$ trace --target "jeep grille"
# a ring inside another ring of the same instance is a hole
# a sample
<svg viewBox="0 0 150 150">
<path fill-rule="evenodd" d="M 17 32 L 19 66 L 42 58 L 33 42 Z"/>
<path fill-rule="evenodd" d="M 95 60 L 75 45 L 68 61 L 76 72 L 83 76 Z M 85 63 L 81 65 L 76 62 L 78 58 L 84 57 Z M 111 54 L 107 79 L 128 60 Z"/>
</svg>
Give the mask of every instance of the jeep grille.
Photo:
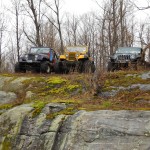
<svg viewBox="0 0 150 150">
<path fill-rule="evenodd" d="M 35 60 L 35 55 L 29 54 L 28 55 L 28 60 L 36 61 Z"/>
<path fill-rule="evenodd" d="M 75 60 L 75 54 L 69 54 L 69 60 Z"/>
<path fill-rule="evenodd" d="M 119 55 L 118 58 L 118 60 L 130 60 L 130 55 Z"/>
</svg>

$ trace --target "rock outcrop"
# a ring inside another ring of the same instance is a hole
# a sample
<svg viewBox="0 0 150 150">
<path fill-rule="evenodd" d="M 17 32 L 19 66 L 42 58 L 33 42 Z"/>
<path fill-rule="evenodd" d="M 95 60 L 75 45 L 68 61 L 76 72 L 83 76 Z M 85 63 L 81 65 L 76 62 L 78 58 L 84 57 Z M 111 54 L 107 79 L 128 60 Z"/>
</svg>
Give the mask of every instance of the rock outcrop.
<svg viewBox="0 0 150 150">
<path fill-rule="evenodd" d="M 84 80 L 82 79 L 71 82 L 69 81 L 74 79 L 68 76 L 68 80 L 60 77 L 55 77 L 51 78 L 51 76 L 45 77 L 38 76 L 36 77 L 3 77 L 5 76 L 0 77 L 0 150 L 150 150 L 150 111 L 149 107 L 150 101 L 149 97 L 150 93 L 150 72 L 138 76 L 137 81 L 126 86 L 120 85 L 115 89 L 110 83 L 108 90 L 100 93 L 104 99 L 92 97 L 84 97 L 83 93 L 88 92 L 85 86 L 87 86 L 79 82 Z M 118 101 L 113 96 L 120 92 L 125 90 L 128 91 L 119 96 L 122 96 L 127 93 L 125 100 L 128 100 L 128 96 L 130 91 L 134 92 L 135 97 L 130 97 L 131 100 L 124 103 L 124 99 L 118 99 Z M 108 108 L 112 109 L 114 107 L 114 103 L 116 103 L 116 109 L 127 103 L 128 109 L 137 108 L 142 111 L 121 110 L 117 111 L 107 110 L 98 110 Z M 133 90 L 137 88 L 137 92 Z M 90 91 L 87 95 L 90 96 Z M 139 79 L 141 82 L 137 83 Z M 137 74 L 133 75 L 137 77 Z M 120 77 L 115 75 L 114 77 Z M 117 103 L 121 104 L 117 105 Z M 87 109 L 91 107 L 91 109 Z M 96 111 L 89 111 L 94 110 Z"/>
<path fill-rule="evenodd" d="M 59 132 L 54 149 L 55 150 L 66 150 L 70 149 L 77 150 L 100 150 L 104 149 L 117 150 L 128 150 L 126 149 L 132 150 L 130 149 L 139 150 L 146 150 L 150 149 L 150 112 L 146 112 L 142 111 L 138 112 L 134 111 L 109 111 L 105 110 L 103 111 L 88 112 L 82 111 L 84 112 L 79 112 L 73 116 L 68 118 L 66 122 L 64 123 Z"/>
<path fill-rule="evenodd" d="M 33 108 L 31 104 L 25 105 L 18 106 L 4 113 L 0 117 L 0 143 L 1 141 L 0 149 L 27 150 L 25 149 L 31 150 L 35 149 L 40 150 L 103 150 L 101 149 L 122 150 L 132 149 L 141 150 L 146 150 L 150 149 L 150 111 L 113 111 L 105 110 L 89 112 L 84 111 L 80 111 L 75 114 L 71 116 L 59 115 L 53 119 L 46 119 L 46 115 L 44 111 L 37 116 L 33 118 L 31 115 Z M 51 106 L 50 104 L 45 107 Z M 62 108 L 62 106 L 59 107 Z"/>
</svg>

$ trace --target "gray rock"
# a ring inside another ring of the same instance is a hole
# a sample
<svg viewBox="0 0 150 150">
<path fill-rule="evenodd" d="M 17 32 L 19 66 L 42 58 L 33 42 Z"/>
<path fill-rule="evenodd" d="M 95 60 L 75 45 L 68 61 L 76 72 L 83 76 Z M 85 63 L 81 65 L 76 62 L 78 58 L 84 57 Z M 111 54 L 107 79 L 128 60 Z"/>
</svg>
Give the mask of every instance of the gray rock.
<svg viewBox="0 0 150 150">
<path fill-rule="evenodd" d="M 130 150 L 134 149 L 141 150 L 146 150 L 150 149 L 150 111 L 141 111 L 109 111 L 105 110 L 103 111 L 89 112 L 85 112 L 83 111 L 76 114 L 67 119 L 61 128 L 54 147 L 53 150 L 69 150 L 67 149 L 76 150 L 100 150 L 104 149 L 111 150 L 125 150 L 129 149 Z"/>
<path fill-rule="evenodd" d="M 150 79 L 150 71 L 146 73 L 143 73 L 141 76 L 142 79 Z"/>
<path fill-rule="evenodd" d="M 16 100 L 17 96 L 16 94 L 12 92 L 8 92 L 0 91 L 0 104 L 4 104 L 14 102 L 12 101 Z"/>
<path fill-rule="evenodd" d="M 32 110 L 34 109 L 28 104 L 27 106 L 27 104 L 25 105 L 18 106 L 9 110 L 8 110 L 0 115 L 0 149 L 11 149 L 14 142 L 15 142 L 17 134 L 19 134 L 22 123 L 23 118 Z M 9 148 L 8 146 L 9 144 Z"/>
<path fill-rule="evenodd" d="M 143 91 L 149 91 L 150 89 L 150 84 L 134 84 L 130 87 L 131 89 L 138 88 Z"/>
<path fill-rule="evenodd" d="M 26 94 L 25 98 L 28 99 L 29 97 L 29 99 L 33 97 L 33 96 L 36 94 L 30 91 L 27 91 Z"/>
<path fill-rule="evenodd" d="M 35 149 L 42 150 L 69 150 L 67 149 L 76 150 L 99 150 L 103 149 L 114 150 L 124 150 L 129 149 L 148 150 L 150 147 L 150 111 L 114 111 L 106 110 L 91 112 L 81 111 L 71 116 L 60 115 L 55 118 L 50 120 L 46 119 L 46 114 L 42 112 L 37 117 L 31 118 L 30 112 L 34 109 L 29 105 L 23 105 L 14 108 L 0 115 L 0 143 L 8 143 L 8 140 L 11 144 L 10 149 L 15 150 L 27 150 L 25 149 L 31 150 Z M 0 149 L 7 148 L 2 144 L 0 144 Z M 52 105 L 50 103 L 47 107 Z"/>
<path fill-rule="evenodd" d="M 34 118 L 26 117 L 23 122 L 21 128 L 20 133 L 15 143 L 13 143 L 13 148 L 11 149 L 17 150 L 21 150 L 19 149 L 26 150 L 28 146 L 28 150 L 38 149 L 39 150 L 51 150 L 55 143 L 55 140 L 58 133 L 59 129 L 62 124 L 62 122 L 65 118 L 65 116 L 64 115 L 60 115 L 58 116 L 53 120 L 46 120 L 46 115 L 43 113 L 41 113 L 38 117 Z"/>
<path fill-rule="evenodd" d="M 103 92 L 98 95 L 106 98 L 107 98 L 115 96 L 119 91 L 120 90 L 112 90 L 108 92 Z"/>
<path fill-rule="evenodd" d="M 7 83 L 7 84 L 4 85 L 3 88 L 4 91 L 12 91 L 10 92 L 14 91 L 13 92 L 17 91 L 17 92 L 25 90 L 23 89 L 24 85 L 22 82 L 26 80 L 30 79 L 32 78 L 24 77 L 20 77 L 18 78 L 17 78 L 13 80 L 9 80 Z"/>
<path fill-rule="evenodd" d="M 123 87 L 119 86 L 121 87 L 116 87 L 112 86 L 112 88 L 118 88 L 116 90 L 112 90 L 107 92 L 103 92 L 99 94 L 99 96 L 106 97 L 106 98 L 115 96 L 116 94 L 122 90 L 128 90 L 138 88 L 143 91 L 149 91 L 150 89 L 150 84 L 134 84 L 132 85 L 127 87 Z"/>
<path fill-rule="evenodd" d="M 48 114 L 61 111 L 62 110 L 66 108 L 66 105 L 62 103 L 63 104 L 57 103 L 49 103 L 49 105 L 48 103 L 42 111 L 43 113 Z"/>
</svg>

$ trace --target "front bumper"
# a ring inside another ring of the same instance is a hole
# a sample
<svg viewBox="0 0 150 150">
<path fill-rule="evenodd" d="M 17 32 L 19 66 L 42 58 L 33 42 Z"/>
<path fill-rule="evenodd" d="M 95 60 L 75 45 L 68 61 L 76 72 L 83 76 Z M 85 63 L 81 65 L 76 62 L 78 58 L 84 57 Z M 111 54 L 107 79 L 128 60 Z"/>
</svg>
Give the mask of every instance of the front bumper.
<svg viewBox="0 0 150 150">
<path fill-rule="evenodd" d="M 19 62 L 21 68 L 22 68 L 29 71 L 32 70 L 36 69 L 40 69 L 41 63 L 40 61 L 23 61 Z"/>
</svg>

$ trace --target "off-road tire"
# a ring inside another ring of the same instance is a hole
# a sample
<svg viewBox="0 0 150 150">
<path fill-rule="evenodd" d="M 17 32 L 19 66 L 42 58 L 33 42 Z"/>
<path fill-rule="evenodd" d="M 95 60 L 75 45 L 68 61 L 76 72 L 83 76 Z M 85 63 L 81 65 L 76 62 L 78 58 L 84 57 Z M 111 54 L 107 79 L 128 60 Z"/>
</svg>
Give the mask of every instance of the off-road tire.
<svg viewBox="0 0 150 150">
<path fill-rule="evenodd" d="M 85 74 L 86 73 L 94 73 L 95 69 L 95 67 L 94 62 L 89 60 L 85 60 L 83 66 Z"/>
<path fill-rule="evenodd" d="M 56 62 L 54 66 L 54 72 L 57 74 L 61 73 L 61 69 L 60 66 L 61 68 L 60 62 Z"/>
<path fill-rule="evenodd" d="M 77 68 L 76 66 L 77 69 L 77 72 L 82 73 L 84 72 L 84 62 L 80 60 L 77 64 Z"/>
<path fill-rule="evenodd" d="M 51 73 L 51 67 L 48 61 L 43 62 L 41 64 L 41 68 L 40 66 L 41 73 L 47 73 L 47 74 Z"/>
<path fill-rule="evenodd" d="M 15 73 L 25 73 L 27 71 L 25 69 L 21 67 L 20 63 L 19 62 L 15 64 L 15 70 L 14 68 Z"/>
<path fill-rule="evenodd" d="M 109 72 L 113 71 L 112 72 L 118 69 L 118 64 L 116 64 L 112 62 L 108 62 L 107 71 Z"/>
<path fill-rule="evenodd" d="M 62 61 L 62 67 L 63 65 L 62 72 L 62 73 L 67 74 L 69 73 L 69 67 L 67 66 L 67 62 L 66 61 Z"/>
</svg>

